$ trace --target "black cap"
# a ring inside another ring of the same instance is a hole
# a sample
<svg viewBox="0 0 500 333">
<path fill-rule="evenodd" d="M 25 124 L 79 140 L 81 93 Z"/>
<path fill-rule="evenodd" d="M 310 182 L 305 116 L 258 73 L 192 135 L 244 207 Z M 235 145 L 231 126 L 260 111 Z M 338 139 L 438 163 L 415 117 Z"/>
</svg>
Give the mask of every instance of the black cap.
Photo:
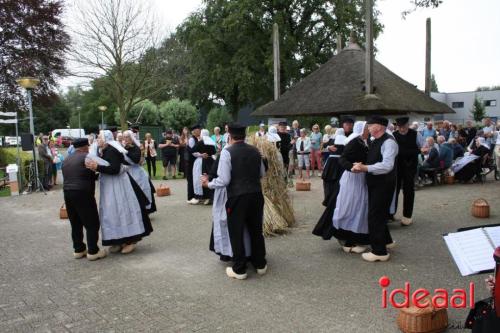
<svg viewBox="0 0 500 333">
<path fill-rule="evenodd" d="M 89 146 L 89 142 L 87 138 L 78 138 L 73 141 L 73 146 L 74 148 L 78 148 L 86 146 Z"/>
<path fill-rule="evenodd" d="M 201 129 L 201 125 L 197 124 L 192 126 L 191 126 L 190 130 L 193 131 L 197 129 Z"/>
<path fill-rule="evenodd" d="M 349 116 L 344 116 L 346 117 L 342 117 L 340 122 L 342 123 L 340 124 L 346 123 L 350 123 L 354 124 L 354 122 L 355 122 L 353 118 Z"/>
<path fill-rule="evenodd" d="M 107 129 L 108 130 L 112 132 L 116 132 L 118 131 L 117 126 L 108 126 Z"/>
<path fill-rule="evenodd" d="M 399 126 L 403 126 L 407 124 L 408 124 L 409 120 L 409 117 L 400 117 L 395 119 L 396 120 L 396 124 Z"/>
<path fill-rule="evenodd" d="M 283 121 L 281 121 L 280 123 L 279 121 L 279 126 L 287 126 L 288 125 L 287 122 Z"/>
<path fill-rule="evenodd" d="M 230 134 L 240 136 L 245 136 L 246 134 L 246 126 L 242 125 L 238 123 L 232 123 L 228 125 L 228 130 Z"/>
<path fill-rule="evenodd" d="M 387 127 L 388 123 L 388 119 L 381 116 L 380 116 L 374 115 L 376 116 L 372 116 L 368 119 L 367 124 L 378 124 Z"/>
</svg>

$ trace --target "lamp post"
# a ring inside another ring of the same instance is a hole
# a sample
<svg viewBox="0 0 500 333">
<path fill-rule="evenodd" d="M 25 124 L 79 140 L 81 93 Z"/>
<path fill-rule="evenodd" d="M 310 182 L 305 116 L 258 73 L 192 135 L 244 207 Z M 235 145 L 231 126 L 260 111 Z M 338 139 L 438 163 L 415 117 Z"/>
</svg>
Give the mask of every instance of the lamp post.
<svg viewBox="0 0 500 333">
<path fill-rule="evenodd" d="M 27 94 L 28 108 L 29 112 L 30 128 L 30 132 L 32 139 L 32 151 L 34 164 L 35 174 L 35 188 L 42 190 L 41 188 L 41 183 L 39 179 L 38 165 L 35 152 L 34 127 L 33 113 L 32 104 L 32 97 L 31 92 L 39 83 L 39 79 L 32 77 L 23 77 L 16 80 L 17 83 L 22 87 L 26 89 Z"/>
<path fill-rule="evenodd" d="M 79 134 L 79 138 L 81 138 L 81 108 L 82 107 L 78 106 L 76 108 L 78 112 L 78 126 Z"/>
<path fill-rule="evenodd" d="M 103 116 L 105 111 L 107 110 L 107 107 L 103 105 L 99 106 L 98 108 L 101 112 L 101 130 L 104 130 L 104 116 Z"/>
</svg>

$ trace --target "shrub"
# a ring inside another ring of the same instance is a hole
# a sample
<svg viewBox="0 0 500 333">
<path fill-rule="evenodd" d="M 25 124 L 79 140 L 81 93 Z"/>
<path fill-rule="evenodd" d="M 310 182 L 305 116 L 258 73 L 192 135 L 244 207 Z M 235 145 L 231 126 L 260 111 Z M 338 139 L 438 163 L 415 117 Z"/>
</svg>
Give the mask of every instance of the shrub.
<svg viewBox="0 0 500 333">
<path fill-rule="evenodd" d="M 0 148 L 0 167 L 4 167 L 9 164 L 16 164 L 17 148 Z M 27 184 L 27 181 L 29 177 L 29 166 L 32 160 L 32 153 L 30 152 L 20 151 L 20 161 L 22 173 L 23 186 Z M 38 165 L 39 171 L 43 169 L 44 165 L 42 160 L 38 160 Z"/>
<path fill-rule="evenodd" d="M 215 107 L 210 110 L 207 117 L 207 124 L 206 128 L 210 130 L 210 132 L 213 132 L 213 128 L 217 127 L 221 128 L 221 132 L 224 132 L 224 124 L 232 121 L 232 118 L 229 113 L 226 107 Z"/>
<path fill-rule="evenodd" d="M 199 113 L 194 105 L 193 105 L 187 100 L 172 99 L 161 103 L 159 109 L 162 121 L 165 127 L 173 129 L 180 132 L 183 127 L 189 127 L 195 125 L 199 118 Z"/>
</svg>

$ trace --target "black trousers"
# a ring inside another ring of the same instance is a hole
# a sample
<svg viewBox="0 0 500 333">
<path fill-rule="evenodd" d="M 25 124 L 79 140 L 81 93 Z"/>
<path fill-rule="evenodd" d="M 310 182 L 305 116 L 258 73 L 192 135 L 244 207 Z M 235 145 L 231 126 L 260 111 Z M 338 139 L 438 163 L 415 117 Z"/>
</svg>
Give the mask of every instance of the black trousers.
<svg viewBox="0 0 500 333">
<path fill-rule="evenodd" d="M 386 244 L 392 243 L 392 239 L 388 227 L 387 223 L 395 185 L 394 182 L 387 182 L 375 185 L 368 185 L 368 207 L 369 205 L 368 216 L 369 238 L 373 254 L 378 255 L 387 255 Z"/>
<path fill-rule="evenodd" d="M 157 176 L 156 175 L 156 157 L 150 156 L 148 156 L 144 158 L 146 160 L 149 177 L 151 178 L 151 168 L 153 171 L 153 177 Z"/>
<path fill-rule="evenodd" d="M 262 232 L 263 228 L 263 220 L 264 198 L 261 192 L 257 193 L 247 194 L 230 198 L 227 201 L 226 206 L 228 221 L 228 228 L 233 254 L 233 269 L 235 273 L 242 274 L 246 272 L 247 266 L 247 260 L 244 245 L 244 228 L 246 227 L 250 236 L 251 248 L 251 253 L 250 260 L 253 266 L 257 269 L 265 268 L 266 262 L 265 257 L 266 253 L 264 237 Z"/>
<path fill-rule="evenodd" d="M 88 252 L 90 254 L 95 254 L 99 251 L 98 242 L 100 225 L 98 212 L 94 194 L 87 191 L 73 191 L 64 191 L 64 198 L 67 211 L 71 226 L 73 246 L 75 252 L 83 252 L 87 248 L 83 240 L 83 227 L 86 231 Z"/>
<path fill-rule="evenodd" d="M 396 201 L 396 210 L 398 206 L 398 201 L 399 195 L 401 188 L 403 191 L 403 216 L 407 218 L 411 218 L 412 216 L 414 204 L 415 192 L 414 186 L 415 182 L 415 178 L 417 171 L 417 165 L 413 163 L 409 164 L 398 164 L 397 184 Z"/>
<path fill-rule="evenodd" d="M 190 162 L 190 161 L 186 163 L 187 169 L 186 171 L 187 175 L 187 197 L 188 201 L 195 197 L 194 189 L 193 184 L 193 173 L 192 175 L 193 167 L 193 162 Z"/>
</svg>

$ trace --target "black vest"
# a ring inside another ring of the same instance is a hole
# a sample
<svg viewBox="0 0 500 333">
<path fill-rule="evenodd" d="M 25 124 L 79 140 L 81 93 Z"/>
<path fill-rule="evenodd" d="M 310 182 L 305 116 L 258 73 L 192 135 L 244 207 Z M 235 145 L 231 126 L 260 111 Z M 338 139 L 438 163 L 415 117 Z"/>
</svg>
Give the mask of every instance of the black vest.
<svg viewBox="0 0 500 333">
<path fill-rule="evenodd" d="M 64 179 L 63 189 L 66 191 L 68 190 L 75 191 L 85 191 L 92 195 L 94 194 L 95 188 L 95 184 L 96 176 L 95 172 L 90 170 L 85 167 L 85 159 L 88 153 L 76 152 L 70 156 L 65 159 L 62 167 L 62 171 Z"/>
<path fill-rule="evenodd" d="M 188 156 L 188 162 L 191 167 L 193 165 L 195 160 L 196 160 L 196 157 L 193 156 L 193 153 L 197 151 L 197 144 L 199 140 L 194 136 L 192 138 L 194 139 L 195 143 L 193 147 L 189 147 L 189 140 L 186 148 Z"/>
<path fill-rule="evenodd" d="M 230 154 L 231 158 L 231 181 L 227 188 L 228 198 L 239 196 L 246 194 L 257 193 L 261 192 L 260 174 L 261 170 L 261 163 L 262 159 L 260 153 L 257 148 L 242 142 L 234 144 L 227 148 L 227 150 Z"/>
<path fill-rule="evenodd" d="M 409 163 L 413 164 L 418 163 L 418 159 L 419 149 L 417 145 L 417 132 L 412 129 L 408 129 L 407 134 L 403 135 L 396 131 L 393 134 L 399 147 L 398 156 L 398 162 L 402 162 L 405 161 L 407 165 Z"/>
<path fill-rule="evenodd" d="M 386 140 L 395 140 L 386 133 L 384 133 L 380 138 L 376 139 L 371 142 L 367 156 L 366 164 L 371 165 L 382 161 L 383 157 L 381 152 L 381 148 L 383 144 Z M 389 173 L 380 175 L 374 175 L 370 173 L 367 173 L 366 179 L 369 186 L 373 185 L 390 184 L 394 183 L 396 180 L 396 163 L 393 168 Z"/>
</svg>

